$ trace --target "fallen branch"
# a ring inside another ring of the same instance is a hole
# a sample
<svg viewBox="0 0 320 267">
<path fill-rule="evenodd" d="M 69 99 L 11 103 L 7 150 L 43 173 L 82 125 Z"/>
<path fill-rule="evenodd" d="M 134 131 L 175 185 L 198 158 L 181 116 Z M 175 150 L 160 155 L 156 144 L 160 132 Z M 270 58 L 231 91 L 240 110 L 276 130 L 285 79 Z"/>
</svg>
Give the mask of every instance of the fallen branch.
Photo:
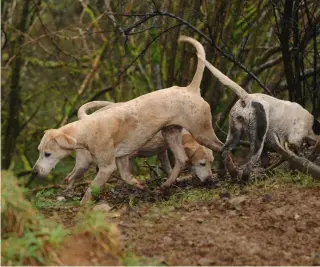
<svg viewBox="0 0 320 267">
<path fill-rule="evenodd" d="M 277 144 L 279 149 L 278 148 L 279 153 L 297 169 L 304 173 L 309 174 L 314 178 L 320 180 L 320 166 L 317 165 L 313 163 L 307 159 L 302 157 L 300 157 L 290 150 L 287 143 L 286 142 L 283 146 L 280 142 L 280 138 L 275 134 L 274 133 L 275 140 Z"/>
</svg>

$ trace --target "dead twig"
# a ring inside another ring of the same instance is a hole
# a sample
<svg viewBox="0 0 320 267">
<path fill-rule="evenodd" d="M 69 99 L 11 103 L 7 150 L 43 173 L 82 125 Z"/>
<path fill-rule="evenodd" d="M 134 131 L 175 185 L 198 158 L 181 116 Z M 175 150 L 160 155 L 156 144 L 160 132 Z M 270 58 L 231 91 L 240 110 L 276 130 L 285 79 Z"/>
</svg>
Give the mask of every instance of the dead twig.
<svg viewBox="0 0 320 267">
<path fill-rule="evenodd" d="M 57 184 L 53 184 L 55 185 L 52 185 L 41 187 L 36 188 L 28 190 L 31 192 L 36 192 L 40 191 L 54 188 L 55 189 L 65 189 L 66 185 Z"/>
<path fill-rule="evenodd" d="M 264 170 L 267 172 L 269 172 L 278 167 L 283 163 L 286 161 L 284 157 L 282 157 L 279 161 L 273 164 Z"/>
<path fill-rule="evenodd" d="M 157 179 L 157 180 L 161 180 L 161 177 L 158 173 L 153 166 L 151 166 L 146 160 L 144 161 L 149 168 L 150 170 L 150 172 L 152 172 L 156 175 Z"/>
</svg>

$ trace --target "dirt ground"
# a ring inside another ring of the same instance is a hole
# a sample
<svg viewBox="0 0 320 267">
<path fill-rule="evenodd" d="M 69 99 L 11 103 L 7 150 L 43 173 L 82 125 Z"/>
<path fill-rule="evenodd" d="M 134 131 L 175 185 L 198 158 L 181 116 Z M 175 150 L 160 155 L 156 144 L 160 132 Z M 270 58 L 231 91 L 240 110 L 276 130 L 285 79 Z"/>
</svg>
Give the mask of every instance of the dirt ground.
<svg viewBox="0 0 320 267">
<path fill-rule="evenodd" d="M 136 216 L 128 215 L 121 219 L 120 224 L 126 237 L 126 242 L 131 245 L 137 254 L 156 258 L 161 262 L 172 265 L 309 265 L 313 263 L 315 254 L 320 252 L 320 208 L 319 189 L 299 189 L 292 187 L 275 189 L 266 194 L 259 192 L 247 195 L 243 195 L 228 199 L 220 199 L 212 202 L 191 204 L 173 210 L 165 215 L 160 212 L 156 213 L 141 210 Z"/>
<path fill-rule="evenodd" d="M 320 265 L 320 186 L 304 187 L 293 184 L 284 184 L 254 185 L 243 190 L 222 191 L 214 185 L 207 186 L 195 185 L 189 181 L 182 181 L 166 195 L 157 195 L 145 192 L 140 192 L 120 184 L 107 188 L 102 195 L 99 202 L 108 203 L 116 215 L 112 220 L 118 224 L 121 232 L 123 250 L 132 252 L 139 257 L 152 259 L 154 263 L 165 265 Z M 41 210 L 45 215 L 62 223 L 67 227 L 72 227 L 75 223 L 76 213 L 82 208 L 76 207 L 70 207 L 50 208 Z M 98 252 L 90 253 L 91 247 L 87 245 L 88 262 L 94 265 L 104 265 Z M 88 185 L 77 186 L 75 194 L 83 194 Z"/>
</svg>

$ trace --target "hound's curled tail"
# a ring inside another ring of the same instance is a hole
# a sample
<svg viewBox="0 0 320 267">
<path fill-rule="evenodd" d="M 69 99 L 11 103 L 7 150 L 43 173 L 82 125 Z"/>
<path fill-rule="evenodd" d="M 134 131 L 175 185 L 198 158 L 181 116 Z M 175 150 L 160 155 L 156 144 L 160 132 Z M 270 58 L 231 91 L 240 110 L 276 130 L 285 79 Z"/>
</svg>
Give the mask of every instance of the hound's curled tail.
<svg viewBox="0 0 320 267">
<path fill-rule="evenodd" d="M 80 120 L 90 115 L 86 113 L 88 112 L 87 111 L 94 108 L 98 109 L 106 107 L 111 105 L 115 105 L 116 103 L 111 102 L 107 101 L 93 101 L 85 104 L 80 107 L 77 114 Z"/>
<path fill-rule="evenodd" d="M 205 59 L 202 55 L 198 53 L 198 58 L 204 63 L 214 76 L 216 76 L 220 81 L 222 83 L 228 87 L 232 90 L 242 99 L 246 99 L 249 95 L 243 88 L 229 78 L 221 72 Z"/>
<path fill-rule="evenodd" d="M 191 82 L 188 87 L 189 90 L 194 92 L 198 92 L 200 95 L 200 86 L 204 71 L 205 65 L 202 61 L 198 60 L 196 73 L 195 74 L 192 81 Z M 181 42 L 187 42 L 191 44 L 196 48 L 198 56 L 199 55 L 205 59 L 206 57 L 204 48 L 201 43 L 190 37 L 184 36 L 180 36 L 178 41 Z"/>
</svg>

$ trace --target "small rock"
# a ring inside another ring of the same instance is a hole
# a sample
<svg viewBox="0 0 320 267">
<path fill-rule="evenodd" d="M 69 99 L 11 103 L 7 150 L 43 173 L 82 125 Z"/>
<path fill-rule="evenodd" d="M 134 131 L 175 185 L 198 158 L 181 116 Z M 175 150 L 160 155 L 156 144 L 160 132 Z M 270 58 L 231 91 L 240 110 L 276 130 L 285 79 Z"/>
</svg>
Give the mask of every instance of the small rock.
<svg viewBox="0 0 320 267">
<path fill-rule="evenodd" d="M 246 202 L 244 201 L 248 198 L 246 196 L 242 195 L 235 197 L 229 200 L 229 204 L 230 203 L 233 205 L 239 205 L 244 202 Z"/>
<path fill-rule="evenodd" d="M 199 265 L 202 266 L 208 266 L 215 265 L 215 260 L 210 258 L 201 258 L 198 262 Z"/>
<path fill-rule="evenodd" d="M 59 201 L 64 201 L 65 199 L 65 197 L 63 196 L 58 196 L 57 199 Z"/>
<path fill-rule="evenodd" d="M 287 235 L 292 236 L 296 235 L 296 229 L 295 229 L 292 227 L 287 227 L 289 228 L 285 228 L 287 229 L 285 230 Z"/>
<path fill-rule="evenodd" d="M 307 229 L 303 226 L 299 226 L 295 227 L 295 230 L 298 232 L 305 232 L 306 230 Z"/>
<path fill-rule="evenodd" d="M 231 196 L 229 192 L 224 192 L 219 194 L 220 198 L 225 199 L 232 197 Z"/>
<path fill-rule="evenodd" d="M 295 220 L 297 220 L 301 217 L 297 214 L 295 214 L 294 217 Z"/>
<path fill-rule="evenodd" d="M 98 263 L 98 259 L 97 258 L 93 258 L 92 257 L 91 262 L 94 264 Z"/>
<path fill-rule="evenodd" d="M 112 207 L 105 203 L 101 204 L 99 204 L 94 207 L 93 209 L 94 211 L 98 211 L 109 212 L 112 208 Z"/>
<path fill-rule="evenodd" d="M 286 210 L 286 207 L 282 207 L 274 209 L 274 213 L 278 216 L 280 216 L 284 214 Z"/>
<path fill-rule="evenodd" d="M 267 194 L 265 195 L 264 195 L 262 200 L 264 201 L 262 202 L 270 202 L 272 200 L 272 196 Z"/>
<path fill-rule="evenodd" d="M 156 260 L 160 263 L 166 263 L 166 258 L 163 256 L 159 256 L 155 258 L 157 259 Z"/>
<path fill-rule="evenodd" d="M 230 210 L 229 212 L 228 210 L 228 215 L 233 216 L 238 216 L 238 214 L 237 210 Z"/>
<path fill-rule="evenodd" d="M 194 242 L 192 241 L 188 241 L 188 245 L 193 246 L 194 246 Z"/>
<path fill-rule="evenodd" d="M 165 236 L 163 239 L 164 242 L 167 243 L 167 244 L 172 242 L 172 238 L 168 236 Z"/>
<path fill-rule="evenodd" d="M 198 218 L 197 221 L 199 223 L 203 223 L 204 221 L 204 219 L 202 218 Z"/>
</svg>

